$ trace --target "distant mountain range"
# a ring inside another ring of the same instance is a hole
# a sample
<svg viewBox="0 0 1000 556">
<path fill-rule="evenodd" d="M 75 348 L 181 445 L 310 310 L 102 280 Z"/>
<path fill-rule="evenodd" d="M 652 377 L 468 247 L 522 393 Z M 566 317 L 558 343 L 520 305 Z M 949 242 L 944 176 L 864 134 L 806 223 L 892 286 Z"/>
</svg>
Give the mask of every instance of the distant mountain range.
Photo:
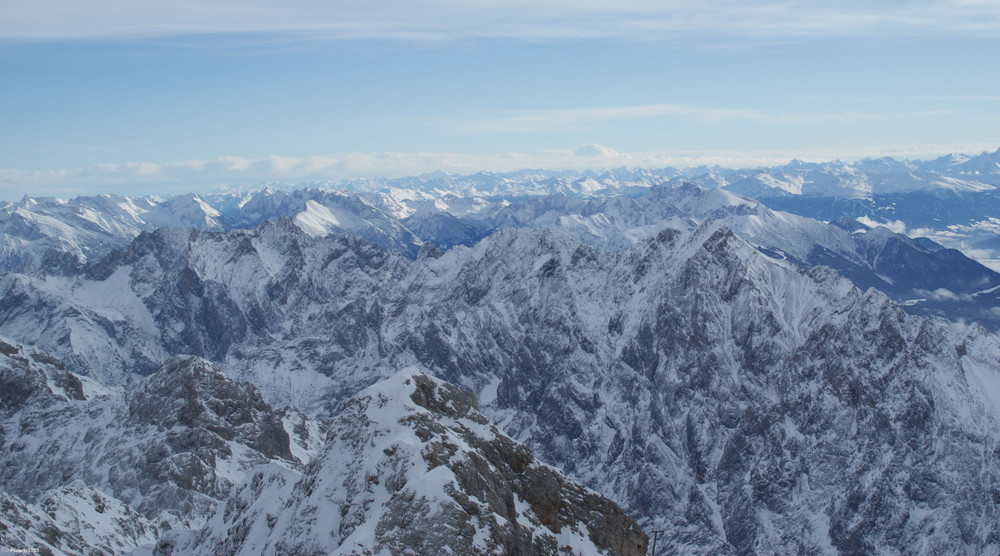
<svg viewBox="0 0 1000 556">
<path fill-rule="evenodd" d="M 574 197 L 642 196 L 653 184 L 669 187 L 688 182 L 707 188 L 717 187 L 764 202 L 769 207 L 827 221 L 865 217 L 877 222 L 899 222 L 909 229 L 940 235 L 935 238 L 954 248 L 953 241 L 992 239 L 1000 229 L 1000 220 L 992 220 L 1000 203 L 1000 150 L 975 156 L 950 155 L 929 161 L 897 161 L 891 158 L 867 159 L 853 163 L 836 162 L 816 163 L 792 162 L 785 166 L 751 169 L 698 168 L 645 170 L 616 169 L 598 173 L 534 170 L 495 174 L 454 175 L 440 172 L 415 177 L 301 184 L 270 184 L 251 191 L 181 196 L 165 200 L 155 197 L 131 198 L 103 195 L 65 200 L 30 198 L 0 204 L 0 269 L 10 269 L 29 263 L 32 255 L 51 247 L 87 258 L 123 246 L 141 231 L 161 227 L 219 230 L 251 227 L 282 214 L 301 217 L 301 224 L 318 233 L 327 228 L 386 233 L 385 216 L 401 221 L 427 200 L 459 217 L 480 203 L 559 194 Z M 413 240 L 397 229 L 380 243 L 398 242 L 398 248 Z M 373 214 L 357 203 L 379 209 L 384 215 Z M 355 221 L 340 222 L 338 218 L 350 214 Z M 316 203 L 328 211 L 317 210 Z"/>
</svg>

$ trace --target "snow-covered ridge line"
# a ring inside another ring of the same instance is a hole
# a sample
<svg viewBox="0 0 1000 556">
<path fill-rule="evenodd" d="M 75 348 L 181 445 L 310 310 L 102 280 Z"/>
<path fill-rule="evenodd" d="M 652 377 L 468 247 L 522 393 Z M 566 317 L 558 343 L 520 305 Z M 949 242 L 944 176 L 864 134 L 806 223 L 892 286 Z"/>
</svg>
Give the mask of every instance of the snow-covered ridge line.
<svg viewBox="0 0 1000 556">
<path fill-rule="evenodd" d="M 863 160 L 859 162 L 793 163 L 780 167 L 739 170 L 704 168 L 644 170 L 623 168 L 601 172 L 560 172 L 528 170 L 503 174 L 480 173 L 466 176 L 441 173 L 391 180 L 363 180 L 355 182 L 267 186 L 256 189 L 197 195 L 189 194 L 165 200 L 156 197 L 132 198 L 103 195 L 68 200 L 25 198 L 16 203 L 4 203 L 0 209 L 0 269 L 37 266 L 46 250 L 69 254 L 76 259 L 88 259 L 125 244 L 141 231 L 161 227 L 193 227 L 206 230 L 248 228 L 283 215 L 295 220 L 310 234 L 353 231 L 385 247 L 414 256 L 422 240 L 440 244 L 442 226 L 456 227 L 448 219 L 479 220 L 487 205 L 555 195 L 581 199 L 643 196 L 654 185 L 673 187 L 688 182 L 759 198 L 772 206 L 829 221 L 845 215 L 935 232 L 943 242 L 956 233 L 962 237 L 974 233 L 977 242 L 992 237 L 975 224 L 986 219 L 998 203 L 995 190 L 1000 183 L 1000 151 L 973 156 L 951 156 L 932 161 Z M 943 209 L 931 208 L 925 216 L 913 212 L 929 202 L 945 203 Z M 969 196 L 976 196 L 975 202 L 961 209 L 957 203 Z M 953 219 L 942 223 L 941 216 Z"/>
<path fill-rule="evenodd" d="M 1000 274 L 930 240 L 912 241 L 904 235 L 875 228 L 870 234 L 866 225 L 842 218 L 831 224 L 767 208 L 761 203 L 718 187 L 706 188 L 681 181 L 672 185 L 645 184 L 637 194 L 596 195 L 583 197 L 561 193 L 515 199 L 459 196 L 451 193 L 392 190 L 388 193 L 358 193 L 312 189 L 289 192 L 267 189 L 238 198 L 189 196 L 151 206 L 154 201 L 143 201 L 155 211 L 168 204 L 191 211 L 168 228 L 189 227 L 205 231 L 249 229 L 266 222 L 286 218 L 313 237 L 352 232 L 388 251 L 414 258 L 426 242 L 442 249 L 473 244 L 501 229 L 513 227 L 545 227 L 565 230 L 584 243 L 603 249 L 622 251 L 667 227 L 688 231 L 707 218 L 717 219 L 769 256 L 788 260 L 806 269 L 818 265 L 832 266 L 863 288 L 876 287 L 906 305 L 913 313 L 978 321 L 995 330 L 1000 329 L 1000 295 L 972 296 L 1000 284 Z M 113 248 L 125 249 L 135 234 L 150 230 L 142 218 L 144 208 L 122 212 L 130 225 L 117 227 L 117 235 L 98 236 L 67 224 L 47 229 L 14 221 L 0 222 L 0 234 L 11 246 L 7 251 L 8 268 L 29 274 L 72 275 Z M 82 205 L 138 207 L 140 203 L 117 203 L 107 196 L 87 199 Z M 33 202 L 32 206 L 43 215 L 50 209 L 68 210 L 66 204 Z M 45 218 L 70 222 L 74 216 L 55 212 Z M 273 274 L 275 265 L 270 258 L 263 261 Z M 220 207 L 208 212 L 208 202 Z M 5 225 L 13 233 L 2 234 Z"/>
</svg>

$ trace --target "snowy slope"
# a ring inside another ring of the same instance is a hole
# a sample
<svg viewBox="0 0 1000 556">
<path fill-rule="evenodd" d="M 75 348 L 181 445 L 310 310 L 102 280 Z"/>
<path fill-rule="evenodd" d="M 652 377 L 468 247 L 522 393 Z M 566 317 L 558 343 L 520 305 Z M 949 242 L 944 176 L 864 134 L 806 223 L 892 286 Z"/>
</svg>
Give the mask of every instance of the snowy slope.
<svg viewBox="0 0 1000 556">
<path fill-rule="evenodd" d="M 82 263 L 100 258 L 113 249 L 125 247 L 142 232 L 161 228 L 218 231 L 255 227 L 265 221 L 288 217 L 310 235 L 324 235 L 336 232 L 352 232 L 389 250 L 415 256 L 421 243 L 414 234 L 392 217 L 357 195 L 344 192 L 307 189 L 291 192 L 266 189 L 247 195 L 184 195 L 168 199 L 116 197 L 105 195 L 94 197 L 80 197 L 70 200 L 24 198 L 21 202 L 0 204 L 0 272 L 12 271 L 71 274 L 77 271 Z"/>
<path fill-rule="evenodd" d="M 48 549 L 50 554 L 69 556 L 79 554 L 110 556 L 129 552 L 138 547 L 156 542 L 160 533 L 158 526 L 144 518 L 122 502 L 90 487 L 79 481 L 46 492 L 38 504 L 31 504 L 5 492 L 0 492 L 0 524 L 3 528 L 3 547 L 9 551 L 13 549 L 29 552 Z"/>
<path fill-rule="evenodd" d="M 141 215 L 152 206 L 148 200 L 101 195 L 94 197 L 80 197 L 68 202 L 56 199 L 34 199 L 27 197 L 16 203 L 3 203 L 0 207 L 0 270 L 32 268 L 42 264 L 47 252 L 52 251 L 46 266 L 57 267 L 66 263 L 59 259 L 80 260 L 104 254 L 110 249 L 124 246 L 139 233 L 144 224 Z"/>
</svg>

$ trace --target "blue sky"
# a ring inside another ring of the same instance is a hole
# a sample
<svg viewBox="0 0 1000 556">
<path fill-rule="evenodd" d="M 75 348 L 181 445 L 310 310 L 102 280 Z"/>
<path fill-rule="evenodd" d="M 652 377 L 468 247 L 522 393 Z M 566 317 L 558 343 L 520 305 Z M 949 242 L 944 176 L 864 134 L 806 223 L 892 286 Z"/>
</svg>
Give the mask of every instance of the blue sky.
<svg viewBox="0 0 1000 556">
<path fill-rule="evenodd" d="M 510 170 L 523 167 L 579 168 L 781 164 L 794 157 L 812 160 L 888 155 L 913 158 L 997 149 L 1000 138 L 1000 3 L 978 0 L 930 2 L 735 2 L 607 1 L 464 2 L 273 2 L 236 1 L 162 2 L 16 0 L 0 10 L 0 198 L 13 199 L 26 194 L 69 195 L 94 192 L 171 193 L 275 180 L 302 181 L 446 171 Z"/>
</svg>

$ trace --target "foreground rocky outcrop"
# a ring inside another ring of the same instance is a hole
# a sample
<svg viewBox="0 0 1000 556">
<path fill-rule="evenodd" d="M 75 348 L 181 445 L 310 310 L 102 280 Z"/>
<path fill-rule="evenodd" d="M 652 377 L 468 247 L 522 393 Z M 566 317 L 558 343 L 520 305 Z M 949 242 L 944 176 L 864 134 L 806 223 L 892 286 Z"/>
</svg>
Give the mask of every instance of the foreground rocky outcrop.
<svg viewBox="0 0 1000 556">
<path fill-rule="evenodd" d="M 400 373 L 350 399 L 332 425 L 318 422 L 289 407 L 275 412 L 253 385 L 232 380 L 203 359 L 187 356 L 170 358 L 157 373 L 128 387 L 109 388 L 69 372 L 57 359 L 31 348 L 0 342 L 0 479 L 0 528 L 4 547 L 57 555 L 170 554 L 278 554 L 375 553 L 552 554 L 644 554 L 647 539 L 636 522 L 614 503 L 539 462 L 527 448 L 504 435 L 479 412 L 474 394 L 419 373 Z"/>
<path fill-rule="evenodd" d="M 172 535 L 161 541 L 156 553 L 220 555 L 227 554 L 581 554 L 641 555 L 646 553 L 647 538 L 633 519 L 611 501 L 567 478 L 563 473 L 538 461 L 527 448 L 504 435 L 477 410 L 475 395 L 449 384 L 414 372 L 403 372 L 375 385 L 348 401 L 331 427 L 327 447 L 300 475 L 274 464 L 255 470 L 197 536 Z"/>
</svg>

